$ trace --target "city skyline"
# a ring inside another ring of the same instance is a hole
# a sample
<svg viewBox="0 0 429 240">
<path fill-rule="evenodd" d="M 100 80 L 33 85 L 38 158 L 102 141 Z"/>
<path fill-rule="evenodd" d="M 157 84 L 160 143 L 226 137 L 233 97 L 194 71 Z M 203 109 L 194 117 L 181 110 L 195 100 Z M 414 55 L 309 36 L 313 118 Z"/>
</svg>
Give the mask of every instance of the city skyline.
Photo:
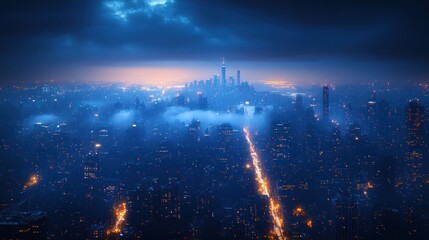
<svg viewBox="0 0 429 240">
<path fill-rule="evenodd" d="M 429 29 L 428 1 L 363 1 L 197 0 L 112 0 L 34 1 L 6 0 L 0 2 L 0 218 L 0 240 L 106 240 L 163 239 L 212 240 L 425 240 L 429 234 Z"/>
<path fill-rule="evenodd" d="M 428 20 L 426 2 L 361 2 L 356 4 L 339 1 L 302 3 L 281 1 L 250 2 L 230 1 L 213 1 L 195 2 L 183 0 L 132 0 L 126 1 L 73 1 L 25 3 L 18 1 L 5 1 L 1 3 L 1 33 L 3 37 L 0 75 L 2 83 L 21 82 L 114 82 L 152 84 L 156 82 L 166 85 L 179 84 L 194 80 L 205 79 L 208 74 L 218 73 L 218 66 L 224 56 L 229 67 L 238 68 L 247 74 L 246 79 L 255 83 L 280 82 L 291 85 L 324 82 L 339 84 L 359 84 L 363 82 L 389 82 L 393 84 L 428 83 L 428 62 L 429 50 L 427 45 L 429 34 L 425 24 Z"/>
</svg>

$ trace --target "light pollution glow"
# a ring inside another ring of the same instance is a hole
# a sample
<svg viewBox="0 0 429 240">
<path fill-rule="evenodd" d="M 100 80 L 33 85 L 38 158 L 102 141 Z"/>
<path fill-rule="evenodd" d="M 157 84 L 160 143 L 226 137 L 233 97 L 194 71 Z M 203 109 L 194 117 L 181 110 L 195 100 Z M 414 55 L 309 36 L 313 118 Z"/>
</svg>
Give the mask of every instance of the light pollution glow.
<svg viewBox="0 0 429 240">
<path fill-rule="evenodd" d="M 401 69 L 398 64 L 390 63 L 381 64 L 378 68 L 373 64 L 359 62 L 315 61 L 229 61 L 226 57 L 226 75 L 228 80 L 230 76 L 236 78 L 237 70 L 241 70 L 241 81 L 259 85 L 267 85 L 271 87 L 285 89 L 299 85 L 308 85 L 324 83 L 347 83 L 382 82 L 401 81 L 405 78 L 422 82 L 427 82 L 427 74 L 418 74 L 393 71 L 388 74 L 381 69 Z M 185 61 L 172 60 L 166 61 L 135 61 L 117 60 L 104 64 L 79 63 L 53 68 L 40 68 L 29 72 L 37 82 L 62 82 L 79 83 L 83 82 L 94 83 L 104 83 L 138 84 L 146 86 L 169 87 L 183 87 L 187 83 L 197 80 L 209 80 L 215 74 L 221 75 L 222 56 L 218 61 L 197 61 L 193 60 Z M 356 69 L 361 69 L 357 73 Z"/>
<path fill-rule="evenodd" d="M 273 229 L 274 233 L 279 239 L 286 240 L 287 238 L 285 235 L 283 228 L 283 217 L 281 212 L 280 205 L 276 199 L 271 195 L 270 190 L 269 182 L 263 172 L 261 162 L 253 144 L 248 128 L 244 127 L 243 129 L 247 143 L 248 143 L 253 165 L 253 167 L 255 174 L 255 179 L 258 185 L 258 189 L 259 193 L 263 195 L 268 197 L 269 203 L 269 210 L 273 225 Z"/>
<path fill-rule="evenodd" d="M 113 228 L 108 230 L 107 233 L 107 234 L 111 234 L 112 233 L 116 234 L 120 233 L 122 229 L 122 225 L 124 224 L 125 220 L 125 216 L 127 211 L 127 207 L 125 202 L 124 202 L 115 207 L 114 210 L 116 219 Z"/>
<path fill-rule="evenodd" d="M 93 67 L 89 66 L 80 67 L 78 71 L 72 67 L 60 69 L 58 73 L 52 76 L 53 81 L 66 82 L 75 82 L 86 81 L 96 83 L 111 83 L 140 84 L 150 86 L 165 87 L 184 86 L 184 84 L 197 80 L 207 80 L 213 78 L 214 74 L 221 74 L 220 63 L 197 63 L 193 62 L 181 63 L 167 62 L 169 63 L 151 63 L 141 66 L 97 66 Z M 307 82 L 310 78 L 300 73 L 295 73 L 288 70 L 282 70 L 279 74 L 279 69 L 271 66 L 257 66 L 247 63 L 227 63 L 227 79 L 231 76 L 236 78 L 237 70 L 241 70 L 241 80 L 249 82 L 252 84 L 261 84 L 268 85 L 273 87 L 286 88 L 293 86 L 292 79 L 301 82 Z"/>
</svg>

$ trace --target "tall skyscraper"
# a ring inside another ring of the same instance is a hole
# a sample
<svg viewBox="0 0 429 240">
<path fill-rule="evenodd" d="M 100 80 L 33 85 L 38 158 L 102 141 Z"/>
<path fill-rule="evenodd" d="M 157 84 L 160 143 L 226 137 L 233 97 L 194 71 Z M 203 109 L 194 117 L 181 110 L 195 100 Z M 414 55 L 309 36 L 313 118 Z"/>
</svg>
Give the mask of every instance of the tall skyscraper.
<svg viewBox="0 0 429 240">
<path fill-rule="evenodd" d="M 418 147 L 423 147 L 424 143 L 424 130 L 425 112 L 424 107 L 420 104 L 418 100 L 413 100 L 408 103 L 406 110 L 406 116 L 407 138 L 407 146 L 411 148 Z"/>
<path fill-rule="evenodd" d="M 423 228 L 422 224 L 424 221 L 421 216 L 424 211 L 423 189 L 425 176 L 424 166 L 423 168 L 424 160 L 424 155 L 426 151 L 426 146 L 424 137 L 425 133 L 424 125 L 425 119 L 425 112 L 424 107 L 420 104 L 418 100 L 411 100 L 406 107 L 406 129 L 407 133 L 406 140 L 407 149 L 405 153 L 406 157 L 406 162 L 404 191 L 406 199 L 406 206 L 407 231 L 410 236 L 418 237 L 418 236 L 422 237 Z"/>
<path fill-rule="evenodd" d="M 214 87 L 219 87 L 220 84 L 219 79 L 219 75 L 218 74 L 214 74 L 213 79 L 213 80 Z"/>
<path fill-rule="evenodd" d="M 327 120 L 328 118 L 329 120 L 329 88 L 326 84 L 326 86 L 323 86 L 323 119 Z"/>
<path fill-rule="evenodd" d="M 84 159 L 83 161 L 84 169 L 84 179 L 85 183 L 89 185 L 93 185 L 96 180 L 100 178 L 100 159 L 98 154 L 93 153 L 89 153 Z"/>
<path fill-rule="evenodd" d="M 0 239 L 12 239 L 16 240 L 27 239 L 47 239 L 47 224 L 48 220 L 46 212 L 38 211 L 32 211 L 22 212 L 14 210 L 3 210 L 0 214 Z"/>
<path fill-rule="evenodd" d="M 406 110 L 406 120 L 407 136 L 406 143 L 408 148 L 406 154 L 406 173 L 406 191 L 411 196 L 415 197 L 417 201 L 422 201 L 423 195 L 424 174 L 423 167 L 423 153 L 425 146 L 424 137 L 425 131 L 424 127 L 425 117 L 425 113 L 424 108 L 417 100 L 413 100 L 408 103 Z"/>
<path fill-rule="evenodd" d="M 226 74 L 226 67 L 225 62 L 223 57 L 222 67 L 221 68 L 222 86 L 226 86 L 227 85 Z"/>
<path fill-rule="evenodd" d="M 392 206 L 396 197 L 395 196 L 395 179 L 396 159 L 391 156 L 380 156 L 375 166 L 375 178 L 373 183 L 376 195 L 376 199 L 379 204 L 388 207 Z"/>
<path fill-rule="evenodd" d="M 294 110 L 297 111 L 303 111 L 303 98 L 301 94 L 297 94 L 295 99 Z"/>
<path fill-rule="evenodd" d="M 280 179 L 286 179 L 287 173 L 293 169 L 289 164 L 291 164 L 292 144 L 293 142 L 291 132 L 290 124 L 285 122 L 274 121 L 271 123 L 270 136 L 271 140 L 270 142 L 271 148 L 272 162 L 272 166 L 274 170 L 275 175 Z"/>
<path fill-rule="evenodd" d="M 237 85 L 240 86 L 241 82 L 240 76 L 241 78 L 240 74 L 240 70 L 237 70 Z"/>
<path fill-rule="evenodd" d="M 358 204 L 356 200 L 352 197 L 339 197 L 335 202 L 335 239 L 339 240 L 352 239 L 359 239 L 358 226 Z"/>
</svg>

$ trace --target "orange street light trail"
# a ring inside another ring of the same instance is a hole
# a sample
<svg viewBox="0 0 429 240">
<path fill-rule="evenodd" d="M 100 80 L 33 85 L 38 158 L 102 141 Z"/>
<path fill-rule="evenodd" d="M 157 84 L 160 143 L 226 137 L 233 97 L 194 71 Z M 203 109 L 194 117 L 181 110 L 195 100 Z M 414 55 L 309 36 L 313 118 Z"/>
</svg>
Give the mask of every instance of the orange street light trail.
<svg viewBox="0 0 429 240">
<path fill-rule="evenodd" d="M 280 205 L 277 200 L 271 195 L 270 190 L 269 182 L 262 169 L 262 165 L 259 156 L 256 151 L 249 132 L 248 128 L 244 126 L 243 131 L 244 131 L 246 140 L 249 146 L 249 150 L 251 155 L 253 167 L 255 174 L 255 179 L 258 185 L 258 189 L 259 193 L 263 195 L 268 197 L 269 203 L 269 209 L 272 222 L 273 226 L 272 226 L 274 233 L 278 238 L 278 239 L 285 240 L 287 239 L 283 229 L 283 217 L 281 212 Z"/>
</svg>

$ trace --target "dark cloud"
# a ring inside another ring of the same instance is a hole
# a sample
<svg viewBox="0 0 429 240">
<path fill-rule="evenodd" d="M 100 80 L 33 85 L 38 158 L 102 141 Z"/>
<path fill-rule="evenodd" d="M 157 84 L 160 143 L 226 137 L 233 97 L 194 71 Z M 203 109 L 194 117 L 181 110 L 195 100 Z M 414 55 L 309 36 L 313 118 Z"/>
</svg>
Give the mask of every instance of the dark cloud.
<svg viewBox="0 0 429 240">
<path fill-rule="evenodd" d="M 168 0 L 88 1 L 84 0 L 64 1 L 19 1 L 7 0 L 0 3 L 0 49 L 2 53 L 0 59 L 0 77 L 2 81 L 10 79 L 24 79 L 44 71 L 63 66 L 72 66 L 112 65 L 145 61 L 170 61 L 193 60 L 204 61 L 216 59 L 224 55 L 231 59 L 239 61 L 301 61 L 319 59 L 358 61 L 396 61 L 405 62 L 421 70 L 427 67 L 429 54 L 428 4 L 424 2 L 394 1 L 264 1 L 249 0 L 243 1 L 218 0 L 214 1 Z"/>
</svg>

